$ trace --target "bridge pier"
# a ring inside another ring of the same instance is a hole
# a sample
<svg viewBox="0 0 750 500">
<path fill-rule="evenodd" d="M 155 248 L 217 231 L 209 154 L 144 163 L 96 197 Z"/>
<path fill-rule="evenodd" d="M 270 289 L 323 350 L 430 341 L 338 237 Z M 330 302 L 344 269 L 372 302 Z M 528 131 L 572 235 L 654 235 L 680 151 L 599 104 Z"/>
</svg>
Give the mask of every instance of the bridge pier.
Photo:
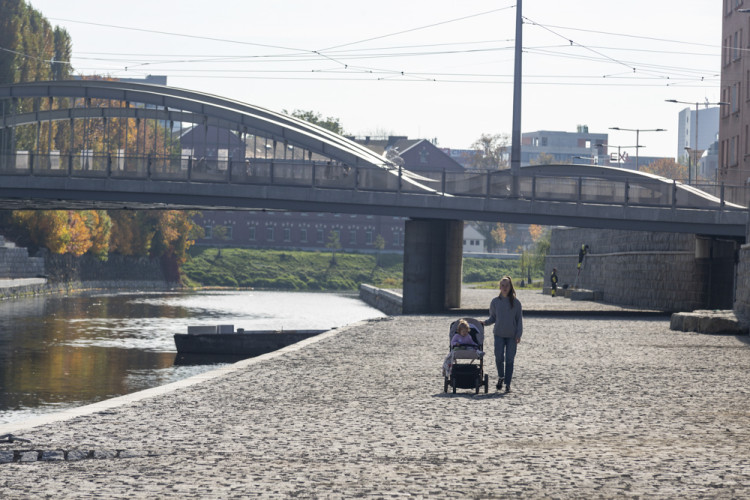
<svg viewBox="0 0 750 500">
<path fill-rule="evenodd" d="M 447 309 L 460 307 L 461 296 L 463 235 L 463 221 L 453 220 L 412 219 L 406 221 L 405 228 L 403 284 L 403 314 L 439 313 Z"/>
</svg>

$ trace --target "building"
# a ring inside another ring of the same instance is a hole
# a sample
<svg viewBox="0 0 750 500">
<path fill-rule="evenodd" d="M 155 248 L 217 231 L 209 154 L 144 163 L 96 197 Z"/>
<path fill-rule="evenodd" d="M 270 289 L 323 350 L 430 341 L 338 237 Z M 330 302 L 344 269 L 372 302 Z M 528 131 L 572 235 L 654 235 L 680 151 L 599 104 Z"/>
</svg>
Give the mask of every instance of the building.
<svg viewBox="0 0 750 500">
<path fill-rule="evenodd" d="M 486 238 L 473 226 L 469 224 L 465 224 L 463 234 L 463 254 L 472 253 L 486 253 Z"/>
<path fill-rule="evenodd" d="M 741 11 L 743 1 L 739 0 L 723 0 L 721 88 L 721 101 L 729 104 L 721 107 L 719 133 L 718 181 L 732 186 L 745 186 L 750 178 L 750 149 L 748 149 L 750 137 L 750 64 L 746 64 L 748 57 L 747 46 L 750 39 L 749 14 Z"/>
<path fill-rule="evenodd" d="M 403 251 L 405 222 L 406 218 L 352 214 L 306 213 L 283 211 L 204 211 L 195 221 L 204 228 L 205 234 L 204 238 L 197 240 L 197 244 L 216 246 L 318 251 L 323 251 L 330 248 L 330 244 L 337 239 L 342 250 L 354 252 L 374 252 L 379 251 L 399 253 Z M 378 248 L 378 235 L 382 240 L 383 248 Z"/>
<path fill-rule="evenodd" d="M 349 138 L 381 155 L 385 155 L 390 150 L 397 153 L 404 161 L 403 167 L 411 171 L 430 170 L 453 172 L 464 172 L 464 167 L 443 149 L 436 147 L 432 141 L 424 139 L 410 139 L 405 136 L 390 136 L 382 139 L 376 139 L 369 137 L 362 138 L 350 137 Z"/>
<path fill-rule="evenodd" d="M 699 154 L 694 153 L 694 151 L 705 151 L 715 142 L 719 132 L 719 119 L 720 107 L 706 107 L 696 110 L 688 107 L 679 112 L 678 119 L 678 145 L 676 157 L 687 165 L 688 160 L 695 162 L 695 157 L 700 158 Z"/>
<path fill-rule="evenodd" d="M 697 170 L 699 178 L 703 179 L 710 182 L 716 182 L 718 177 L 718 157 L 719 144 L 717 139 L 710 145 L 708 149 L 703 152 L 699 161 Z"/>
<path fill-rule="evenodd" d="M 552 163 L 567 164 L 598 164 L 603 165 L 608 162 L 608 157 L 605 151 L 608 140 L 608 133 L 590 133 L 587 125 L 579 125 L 576 132 L 549 131 L 545 130 L 523 133 L 521 139 L 521 166 L 536 164 L 546 158 Z"/>
</svg>

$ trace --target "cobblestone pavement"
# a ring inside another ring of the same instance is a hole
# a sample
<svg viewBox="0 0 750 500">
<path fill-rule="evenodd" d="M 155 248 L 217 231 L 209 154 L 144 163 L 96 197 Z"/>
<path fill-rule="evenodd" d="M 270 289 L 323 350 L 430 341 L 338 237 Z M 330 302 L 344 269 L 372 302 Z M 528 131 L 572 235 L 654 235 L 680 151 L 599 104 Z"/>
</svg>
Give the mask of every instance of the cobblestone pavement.
<svg viewBox="0 0 750 500">
<path fill-rule="evenodd" d="M 461 389 L 457 394 L 444 393 L 440 367 L 447 350 L 448 326 L 455 315 L 406 316 L 359 323 L 323 335 L 316 341 L 236 364 L 236 369 L 214 379 L 105 411 L 17 432 L 17 436 L 31 440 L 31 444 L 0 444 L 0 450 L 96 450 L 83 460 L 0 463 L 0 498 L 262 498 L 439 497 L 664 497 L 750 497 L 750 348 L 747 337 L 715 336 L 669 331 L 669 319 L 582 315 L 575 317 L 528 317 L 518 354 L 512 394 L 495 393 L 496 374 L 491 353 L 487 361 L 491 387 L 489 395 Z M 491 335 L 485 350 L 492 352 Z"/>
</svg>

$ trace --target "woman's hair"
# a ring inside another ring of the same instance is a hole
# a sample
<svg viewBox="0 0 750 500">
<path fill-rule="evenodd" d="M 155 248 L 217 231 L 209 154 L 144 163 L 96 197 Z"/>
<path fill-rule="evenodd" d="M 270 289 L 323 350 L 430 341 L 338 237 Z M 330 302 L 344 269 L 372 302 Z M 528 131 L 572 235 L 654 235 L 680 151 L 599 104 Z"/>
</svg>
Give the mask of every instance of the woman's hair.
<svg viewBox="0 0 750 500">
<path fill-rule="evenodd" d="M 470 329 L 468 322 L 463 319 L 460 319 L 458 323 L 456 328 L 456 332 L 460 332 L 462 328 L 465 328 L 467 332 L 468 333 Z"/>
<path fill-rule="evenodd" d="M 500 281 L 499 283 L 503 281 L 504 280 L 508 280 L 509 284 L 508 299 L 509 297 L 510 303 L 510 307 L 513 308 L 514 306 L 516 295 L 512 280 L 510 276 L 504 276 Z M 498 295 L 502 295 L 501 291 Z"/>
</svg>

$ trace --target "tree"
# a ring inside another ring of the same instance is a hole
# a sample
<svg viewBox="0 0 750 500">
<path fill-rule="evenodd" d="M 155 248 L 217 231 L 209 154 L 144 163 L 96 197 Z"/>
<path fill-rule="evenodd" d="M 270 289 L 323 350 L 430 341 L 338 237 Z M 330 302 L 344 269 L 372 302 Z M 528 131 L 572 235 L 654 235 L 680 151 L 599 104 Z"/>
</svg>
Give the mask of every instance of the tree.
<svg viewBox="0 0 750 500">
<path fill-rule="evenodd" d="M 385 241 L 382 235 L 378 234 L 374 240 L 373 245 L 376 250 L 376 265 L 380 265 L 380 255 L 382 251 L 385 247 Z"/>
<path fill-rule="evenodd" d="M 337 265 L 336 259 L 336 251 L 341 249 L 340 235 L 338 230 L 332 230 L 329 234 L 327 243 L 326 244 L 326 248 L 331 249 L 332 253 L 330 264 L 333 266 Z"/>
<path fill-rule="evenodd" d="M 531 237 L 533 242 L 536 243 L 544 233 L 544 228 L 541 226 L 533 224 L 532 223 L 529 227 L 529 233 Z"/>
<path fill-rule="evenodd" d="M 548 153 L 540 153 L 538 156 L 530 160 L 530 165 L 549 165 L 557 163 L 553 155 Z"/>
<path fill-rule="evenodd" d="M 499 246 L 504 244 L 507 237 L 507 233 L 505 228 L 502 223 L 497 223 L 495 227 L 491 232 L 492 241 Z"/>
<path fill-rule="evenodd" d="M 507 134 L 498 134 L 494 135 L 486 134 L 482 134 L 480 138 L 472 144 L 472 149 L 476 150 L 471 160 L 470 164 L 474 169 L 496 170 L 507 167 L 507 150 L 509 145 L 510 139 Z"/>
<path fill-rule="evenodd" d="M 667 158 L 660 158 L 648 165 L 640 168 L 641 171 L 676 180 L 686 179 L 688 176 L 687 166 L 679 164 L 675 160 Z"/>
<path fill-rule="evenodd" d="M 330 117 L 323 118 L 321 114 L 313 111 L 297 110 L 292 111 L 291 116 L 301 119 L 319 126 L 340 135 L 344 135 L 344 130 L 338 118 Z M 283 110 L 283 112 L 288 114 L 287 110 Z"/>
<path fill-rule="evenodd" d="M 106 261 L 109 244 L 111 222 L 105 211 L 79 210 L 46 210 L 28 211 L 12 211 L 10 221 L 15 236 L 21 244 L 28 244 L 38 247 L 43 247 L 54 253 L 79 256 L 88 252 Z"/>
</svg>

